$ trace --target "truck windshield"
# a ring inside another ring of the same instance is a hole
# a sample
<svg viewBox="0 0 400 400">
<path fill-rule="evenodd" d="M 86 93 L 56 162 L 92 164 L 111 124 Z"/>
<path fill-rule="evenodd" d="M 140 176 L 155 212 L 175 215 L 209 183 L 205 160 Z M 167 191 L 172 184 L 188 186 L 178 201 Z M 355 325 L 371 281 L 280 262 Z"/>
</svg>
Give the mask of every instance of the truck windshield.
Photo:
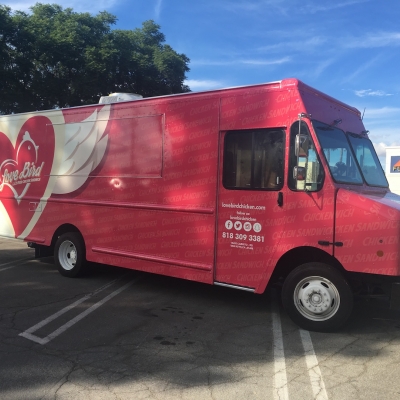
<svg viewBox="0 0 400 400">
<path fill-rule="evenodd" d="M 316 121 L 312 121 L 314 129 L 322 148 L 331 173 L 336 182 L 351 184 L 363 184 L 363 180 L 371 186 L 389 187 L 383 172 L 381 165 L 370 140 L 366 137 L 350 133 L 345 133 L 341 130 L 335 127 Z"/>
<path fill-rule="evenodd" d="M 378 158 L 371 142 L 368 138 L 348 132 L 347 136 L 353 149 L 355 155 L 362 172 L 363 177 L 368 185 L 375 186 L 388 187 L 388 183 Z"/>
</svg>

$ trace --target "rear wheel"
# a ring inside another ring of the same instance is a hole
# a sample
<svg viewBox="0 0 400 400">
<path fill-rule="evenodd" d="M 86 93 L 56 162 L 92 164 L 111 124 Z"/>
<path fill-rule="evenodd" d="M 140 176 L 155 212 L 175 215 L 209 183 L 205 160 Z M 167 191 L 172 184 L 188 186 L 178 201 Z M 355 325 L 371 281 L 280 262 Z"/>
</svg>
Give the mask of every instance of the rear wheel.
<svg viewBox="0 0 400 400">
<path fill-rule="evenodd" d="M 86 260 L 85 257 L 85 247 L 84 242 L 80 234 L 75 232 L 67 233 L 61 235 L 56 242 L 54 254 L 55 260 L 58 270 L 63 276 L 70 277 L 76 277 L 80 275 L 84 272 Z"/>
<path fill-rule="evenodd" d="M 308 263 L 298 267 L 289 274 L 284 283 L 282 291 L 282 300 L 284 308 L 292 319 L 301 327 L 307 330 L 316 331 L 332 331 L 337 329 L 345 323 L 351 314 L 353 306 L 353 295 L 350 287 L 346 280 L 340 272 L 334 268 L 326 264 L 318 263 Z"/>
</svg>

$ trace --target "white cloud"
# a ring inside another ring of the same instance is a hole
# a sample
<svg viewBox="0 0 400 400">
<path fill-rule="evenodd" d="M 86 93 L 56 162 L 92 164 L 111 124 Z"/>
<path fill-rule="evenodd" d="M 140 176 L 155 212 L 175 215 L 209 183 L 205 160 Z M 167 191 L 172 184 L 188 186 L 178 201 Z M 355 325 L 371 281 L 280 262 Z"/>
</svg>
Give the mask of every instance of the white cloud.
<svg viewBox="0 0 400 400">
<path fill-rule="evenodd" d="M 342 80 L 342 83 L 345 83 L 353 81 L 353 80 L 365 71 L 369 69 L 377 63 L 381 62 L 381 56 L 379 53 L 378 55 L 371 59 L 367 62 L 362 65 L 355 71 L 353 73 Z"/>
<path fill-rule="evenodd" d="M 386 148 L 390 146 L 399 146 L 400 144 L 399 140 L 398 142 L 394 142 L 388 145 L 385 143 L 381 142 L 377 143 L 373 142 L 373 145 L 381 163 L 383 167 L 383 169 L 385 169 L 386 163 Z"/>
<path fill-rule="evenodd" d="M 223 87 L 225 86 L 222 81 L 210 80 L 201 80 L 189 79 L 184 81 L 184 84 L 190 87 L 191 90 L 197 91 L 214 89 Z"/>
<path fill-rule="evenodd" d="M 32 5 L 36 4 L 36 1 L 8 1 L 8 2 L 3 5 L 5 5 L 11 8 L 15 11 L 17 10 L 20 11 L 29 11 L 29 9 Z"/>
<path fill-rule="evenodd" d="M 387 96 L 391 96 L 394 94 L 387 93 L 384 91 L 380 90 L 376 90 L 374 91 L 370 89 L 367 89 L 363 90 L 357 90 L 353 92 L 359 97 L 374 96 L 380 97 Z"/>
<path fill-rule="evenodd" d="M 369 119 L 364 118 L 364 122 L 366 127 L 369 131 L 368 135 L 370 139 L 373 143 L 381 143 L 387 146 L 393 146 L 400 145 L 400 129 L 398 124 L 394 121 L 389 121 L 389 122 L 385 119 Z"/>
<path fill-rule="evenodd" d="M 400 108 L 396 107 L 384 107 L 380 108 L 375 108 L 369 109 L 367 108 L 365 113 L 365 117 L 369 119 L 372 118 L 379 118 L 386 119 L 390 117 L 394 117 L 398 118 L 400 114 Z"/>
<path fill-rule="evenodd" d="M 319 4 L 317 4 L 307 5 L 306 8 L 307 12 L 313 13 L 330 11 L 334 9 L 342 8 L 351 6 L 357 4 L 368 2 L 370 0 L 348 0 L 350 1 L 339 2 L 341 3 L 335 2 L 327 2 L 329 3 L 323 5 Z"/>
<path fill-rule="evenodd" d="M 256 0 L 248 1 L 237 0 L 233 1 L 228 1 L 223 4 L 223 7 L 229 11 L 234 12 L 245 12 L 258 13 L 267 9 L 274 9 L 274 11 L 286 16 L 291 15 L 295 8 L 297 13 L 306 14 L 314 14 L 320 12 L 328 12 L 335 9 L 347 7 L 362 3 L 368 2 L 371 0 L 348 0 L 340 2 L 325 2 L 328 4 L 321 5 L 321 1 L 316 1 L 312 2 L 309 0 L 307 4 L 302 4 L 300 7 L 297 1 L 279 0 Z"/>
<path fill-rule="evenodd" d="M 381 156 L 386 156 L 386 149 L 387 145 L 385 143 L 381 142 L 379 143 L 373 143 L 373 144 L 378 156 L 383 157 Z"/>
<path fill-rule="evenodd" d="M 261 60 L 253 59 L 241 59 L 224 61 L 216 60 L 195 60 L 191 61 L 192 66 L 193 65 L 218 66 L 232 66 L 240 64 L 245 65 L 277 65 L 289 62 L 292 59 L 289 57 L 285 57 L 278 59 L 265 60 L 259 59 Z"/>
<path fill-rule="evenodd" d="M 255 0 L 251 1 L 245 0 L 246 1 L 237 0 L 233 2 L 227 1 L 221 5 L 228 11 L 233 12 L 241 12 L 239 13 L 247 12 L 258 13 L 263 10 L 267 9 L 272 8 L 281 13 L 282 14 L 286 15 L 288 10 L 290 7 L 285 2 L 285 0 Z"/>
<path fill-rule="evenodd" d="M 348 39 L 345 43 L 345 47 L 350 48 L 372 48 L 394 46 L 400 46 L 400 32 L 379 32 L 377 33 L 371 33 L 365 36 L 361 37 Z"/>
<path fill-rule="evenodd" d="M 328 38 L 320 36 L 314 36 L 310 38 L 304 37 L 304 32 L 300 33 L 296 32 L 294 34 L 298 39 L 300 35 L 304 40 L 289 40 L 293 38 L 291 37 L 287 40 L 280 41 L 271 45 L 263 46 L 257 49 L 257 51 L 262 52 L 268 52 L 278 50 L 278 51 L 287 50 L 296 51 L 301 50 L 301 52 L 308 51 L 315 51 L 319 47 L 326 44 L 328 42 Z M 283 37 L 287 37 L 286 33 L 277 32 L 274 36 L 276 37 L 279 35 Z"/>
<path fill-rule="evenodd" d="M 316 77 L 320 76 L 323 71 L 336 61 L 336 59 L 335 58 L 331 58 L 326 60 L 325 60 L 316 65 L 314 71 L 314 76 Z"/>
<path fill-rule="evenodd" d="M 96 13 L 99 11 L 110 9 L 117 3 L 121 0 L 69 0 L 67 4 L 63 5 L 62 3 L 63 8 L 71 8 L 77 12 L 85 12 Z M 10 0 L 3 4 L 9 7 L 16 11 L 29 11 L 29 8 L 41 1 L 39 0 L 18 0 L 16 1 Z M 49 1 L 50 4 L 57 3 L 61 3 L 56 1 Z M 43 3 L 47 3 L 47 1 L 43 1 Z"/>
<path fill-rule="evenodd" d="M 156 1 L 155 10 L 155 19 L 158 20 L 159 20 L 161 14 L 162 4 L 162 0 L 158 0 Z"/>
<path fill-rule="evenodd" d="M 384 107 L 380 108 L 370 109 L 366 108 L 363 121 L 366 127 L 369 131 L 368 135 L 372 142 L 380 158 L 384 157 L 386 153 L 385 150 L 387 146 L 396 146 L 400 145 L 400 126 L 398 117 L 400 113 L 400 108 L 390 107 Z"/>
<path fill-rule="evenodd" d="M 290 61 L 292 59 L 289 57 L 285 57 L 280 59 L 274 60 L 239 60 L 238 62 L 243 64 L 256 65 L 274 65 L 286 63 Z"/>
<path fill-rule="evenodd" d="M 385 126 L 385 121 L 380 120 L 376 119 L 374 124 L 367 123 L 366 125 L 371 131 L 368 135 L 372 142 L 380 160 L 385 169 L 386 157 L 386 148 L 389 146 L 400 146 L 400 141 L 399 128 L 397 124 L 393 126 Z M 378 118 L 384 118 L 383 111 Z M 368 115 L 368 109 L 366 113 Z M 375 121 L 372 118 L 371 121 Z"/>
</svg>

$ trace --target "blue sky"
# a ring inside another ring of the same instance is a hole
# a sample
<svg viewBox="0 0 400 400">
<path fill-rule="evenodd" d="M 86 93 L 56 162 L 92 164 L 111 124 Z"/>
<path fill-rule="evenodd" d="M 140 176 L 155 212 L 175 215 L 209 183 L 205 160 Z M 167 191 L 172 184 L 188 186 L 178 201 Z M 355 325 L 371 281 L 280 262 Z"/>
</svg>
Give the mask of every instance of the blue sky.
<svg viewBox="0 0 400 400">
<path fill-rule="evenodd" d="M 94 14 L 104 10 L 118 16 L 117 29 L 134 29 L 141 26 L 143 21 L 152 19 L 159 24 L 168 44 L 190 58 L 190 71 L 187 75 L 187 84 L 195 91 L 273 81 L 289 77 L 295 77 L 320 90 L 365 112 L 364 123 L 383 163 L 385 158 L 385 147 L 400 144 L 400 2 L 396 0 L 199 0 L 51 0 L 65 7 L 71 7 L 76 11 L 88 11 Z M 37 1 L 18 0 L 1 3 L 19 10 L 26 10 Z"/>
</svg>

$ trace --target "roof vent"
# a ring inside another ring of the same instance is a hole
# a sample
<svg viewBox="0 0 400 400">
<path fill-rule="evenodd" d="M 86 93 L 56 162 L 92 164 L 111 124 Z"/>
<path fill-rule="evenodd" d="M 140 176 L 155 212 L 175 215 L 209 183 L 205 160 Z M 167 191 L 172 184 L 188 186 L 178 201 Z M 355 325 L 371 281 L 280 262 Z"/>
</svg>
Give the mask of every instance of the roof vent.
<svg viewBox="0 0 400 400">
<path fill-rule="evenodd" d="M 131 93 L 113 93 L 108 96 L 104 96 L 100 97 L 99 104 L 107 104 L 121 102 L 126 101 L 130 101 L 142 99 L 143 97 L 142 95 Z"/>
</svg>

